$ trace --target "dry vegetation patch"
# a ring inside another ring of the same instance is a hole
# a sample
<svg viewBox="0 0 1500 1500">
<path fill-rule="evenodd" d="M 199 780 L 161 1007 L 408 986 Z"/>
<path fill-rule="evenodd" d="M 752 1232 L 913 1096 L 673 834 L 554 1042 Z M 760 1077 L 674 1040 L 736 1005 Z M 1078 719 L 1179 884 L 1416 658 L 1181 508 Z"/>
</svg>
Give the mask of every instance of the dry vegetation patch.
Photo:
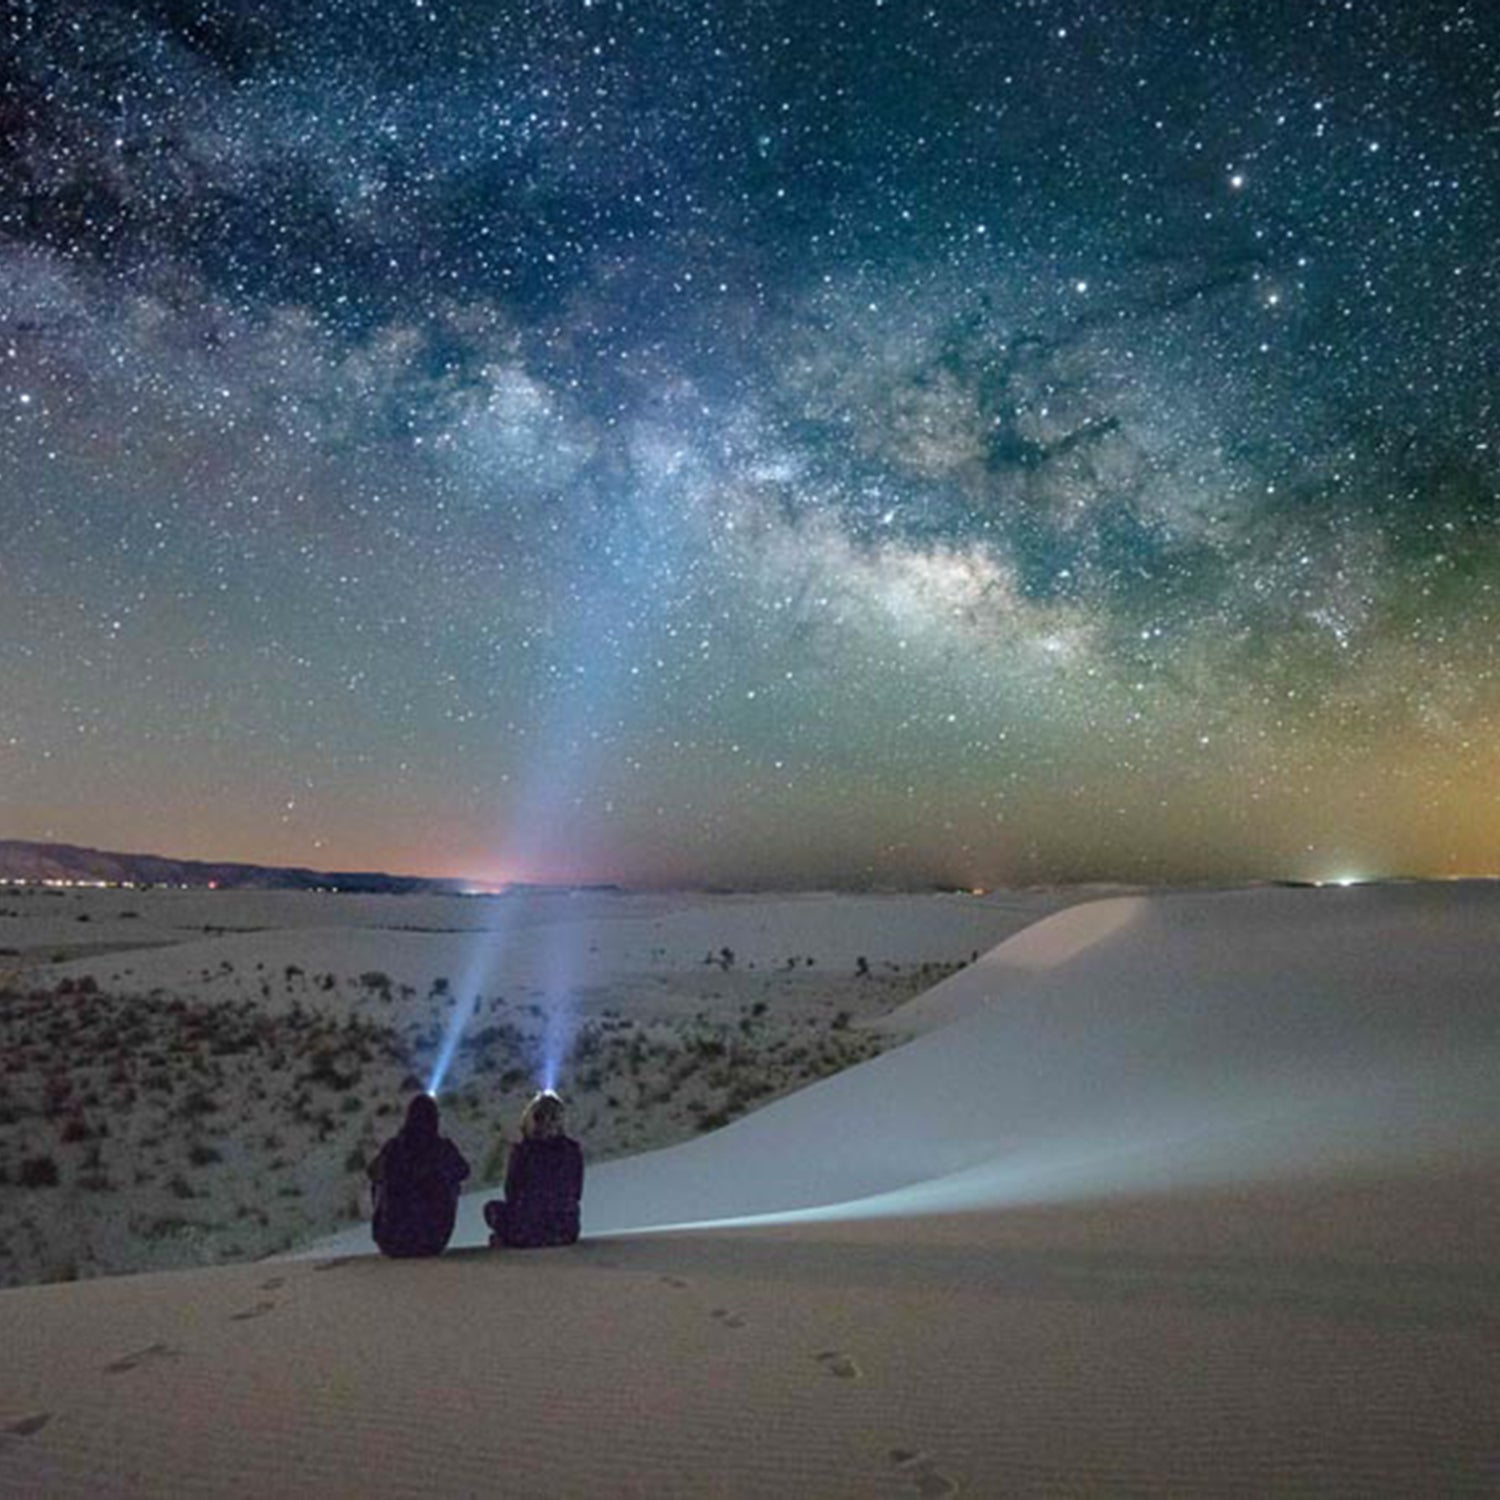
<svg viewBox="0 0 1500 1500">
<path fill-rule="evenodd" d="M 51 987 L 0 993 L 0 1285 L 257 1257 L 325 1234 L 369 1213 L 364 1167 L 398 1122 L 407 1095 L 420 1088 L 461 1004 L 444 976 L 413 986 L 374 969 L 346 975 L 295 964 L 256 974 L 258 997 L 218 998 L 209 968 L 204 995 L 109 993 L 91 976 L 65 978 Z M 570 996 L 560 1086 L 572 1105 L 572 1125 L 591 1161 L 665 1145 L 720 1126 L 764 1102 L 873 1056 L 891 1041 L 859 1026 L 952 972 L 956 964 L 818 974 L 811 959 L 749 973 L 723 948 L 705 964 Z M 467 1020 L 443 1096 L 445 1128 L 472 1162 L 476 1185 L 500 1179 L 515 1122 L 540 1073 L 544 1040 L 556 1023 L 545 996 L 520 986 L 514 996 L 481 997 Z"/>
</svg>

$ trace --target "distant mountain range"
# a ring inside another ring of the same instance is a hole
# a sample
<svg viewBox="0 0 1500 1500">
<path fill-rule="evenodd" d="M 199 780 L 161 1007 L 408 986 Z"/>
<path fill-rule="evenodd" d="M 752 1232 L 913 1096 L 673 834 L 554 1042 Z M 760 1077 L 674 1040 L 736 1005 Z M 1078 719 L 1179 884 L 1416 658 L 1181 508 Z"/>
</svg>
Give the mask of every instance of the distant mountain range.
<svg viewBox="0 0 1500 1500">
<path fill-rule="evenodd" d="M 394 875 L 378 872 L 326 872 L 297 867 L 274 867 L 240 863 L 185 860 L 145 854 L 121 853 L 63 844 L 0 840 L 0 880 L 59 881 L 229 889 L 335 890 L 340 892 L 394 894 L 463 894 L 477 889 L 472 882 Z"/>
</svg>

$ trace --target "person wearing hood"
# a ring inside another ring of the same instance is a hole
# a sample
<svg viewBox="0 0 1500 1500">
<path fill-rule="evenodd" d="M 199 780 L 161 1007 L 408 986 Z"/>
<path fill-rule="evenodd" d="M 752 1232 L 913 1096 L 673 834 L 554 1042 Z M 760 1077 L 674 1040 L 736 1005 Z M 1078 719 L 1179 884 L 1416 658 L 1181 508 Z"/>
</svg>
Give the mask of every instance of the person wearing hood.
<svg viewBox="0 0 1500 1500">
<path fill-rule="evenodd" d="M 493 1247 L 530 1248 L 573 1244 L 579 1238 L 583 1164 L 580 1146 L 563 1131 L 564 1104 L 557 1094 L 548 1089 L 536 1095 L 522 1115 L 520 1140 L 510 1153 L 506 1173 L 504 1198 L 484 1204 L 484 1217 L 492 1232 L 490 1242 Z"/>
<path fill-rule="evenodd" d="M 469 1175 L 469 1165 L 453 1143 L 439 1133 L 439 1111 L 434 1097 L 424 1093 L 411 1098 L 403 1126 L 380 1150 L 368 1168 L 374 1196 L 373 1237 L 382 1253 L 396 1258 L 439 1255 L 449 1243 L 455 1224 L 459 1184 Z"/>
</svg>

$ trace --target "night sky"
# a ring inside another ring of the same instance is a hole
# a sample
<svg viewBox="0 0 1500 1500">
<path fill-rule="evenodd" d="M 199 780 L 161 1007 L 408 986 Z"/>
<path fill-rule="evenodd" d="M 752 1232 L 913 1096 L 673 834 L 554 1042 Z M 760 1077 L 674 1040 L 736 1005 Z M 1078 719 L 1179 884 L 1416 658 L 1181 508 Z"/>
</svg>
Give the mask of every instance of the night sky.
<svg viewBox="0 0 1500 1500">
<path fill-rule="evenodd" d="M 0 92 L 0 834 L 193 856 L 482 877 L 776 885 L 1474 873 L 1500 868 L 1500 29 L 1489 4 L 1371 0 L 696 0 L 17 1 L 7 8 Z"/>
</svg>

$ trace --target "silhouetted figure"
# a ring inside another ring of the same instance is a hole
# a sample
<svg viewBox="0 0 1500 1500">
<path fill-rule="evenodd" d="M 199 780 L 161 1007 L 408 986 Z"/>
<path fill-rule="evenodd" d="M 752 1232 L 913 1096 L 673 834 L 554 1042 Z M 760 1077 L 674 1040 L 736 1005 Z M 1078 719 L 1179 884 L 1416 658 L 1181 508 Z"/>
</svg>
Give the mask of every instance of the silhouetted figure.
<svg viewBox="0 0 1500 1500">
<path fill-rule="evenodd" d="M 419 1094 L 410 1101 L 404 1125 L 381 1149 L 368 1168 L 374 1196 L 373 1236 L 380 1250 L 390 1257 L 436 1256 L 445 1249 L 454 1229 L 459 1184 L 469 1175 L 469 1165 L 451 1141 L 439 1134 L 439 1115 L 436 1102 L 429 1094 Z"/>
<path fill-rule="evenodd" d="M 523 1248 L 573 1244 L 579 1238 L 583 1161 L 580 1145 L 562 1131 L 563 1102 L 550 1090 L 537 1094 L 521 1117 L 521 1139 L 511 1151 L 507 1166 L 504 1199 L 485 1203 L 483 1217 L 492 1230 L 490 1245 Z"/>
</svg>

